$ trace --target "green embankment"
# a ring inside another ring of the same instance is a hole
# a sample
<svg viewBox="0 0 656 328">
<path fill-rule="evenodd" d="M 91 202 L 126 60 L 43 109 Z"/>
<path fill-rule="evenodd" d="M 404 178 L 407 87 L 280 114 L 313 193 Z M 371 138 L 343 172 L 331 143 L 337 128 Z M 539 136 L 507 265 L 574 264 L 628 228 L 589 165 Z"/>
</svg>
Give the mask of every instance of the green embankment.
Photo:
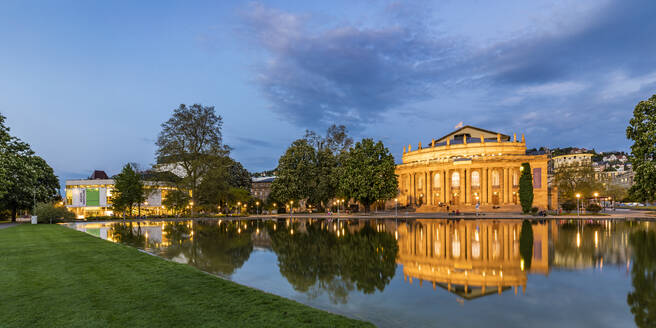
<svg viewBox="0 0 656 328">
<path fill-rule="evenodd" d="M 206 274 L 190 266 L 167 261 L 141 252 L 134 248 L 105 241 L 61 226 L 41 225 L 20 225 L 0 230 L 0 326 L 5 327 L 296 327 L 304 326 L 319 327 L 369 326 L 369 324 L 319 310 Z"/>
</svg>

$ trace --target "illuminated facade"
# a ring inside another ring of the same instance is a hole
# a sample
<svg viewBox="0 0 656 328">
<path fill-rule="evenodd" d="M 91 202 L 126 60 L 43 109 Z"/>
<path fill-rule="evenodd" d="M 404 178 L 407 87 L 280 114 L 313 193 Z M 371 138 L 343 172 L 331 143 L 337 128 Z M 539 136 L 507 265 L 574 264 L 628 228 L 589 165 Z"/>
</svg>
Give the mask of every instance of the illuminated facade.
<svg viewBox="0 0 656 328">
<path fill-rule="evenodd" d="M 114 215 L 112 208 L 112 195 L 115 183 L 113 179 L 84 179 L 82 180 L 66 180 L 66 207 L 71 211 L 75 213 L 78 219 L 94 216 L 110 216 Z M 166 198 L 167 191 L 173 188 L 157 182 L 148 181 L 144 181 L 144 185 L 146 190 L 146 201 L 141 206 L 141 213 L 145 215 L 156 215 L 171 214 L 169 210 L 165 209 L 161 201 Z"/>
<path fill-rule="evenodd" d="M 532 171 L 534 194 L 533 206 L 543 209 L 557 208 L 557 193 L 551 191 L 547 179 L 548 159 L 547 155 L 527 155 L 524 135 L 518 141 L 516 134 L 512 137 L 495 132 L 469 126 L 465 126 L 441 138 L 432 140 L 424 148 L 420 142 L 417 149 L 413 150 L 411 144 L 403 149 L 402 163 L 395 168 L 399 181 L 399 205 L 416 207 L 418 211 L 438 211 L 448 205 L 452 209 L 472 210 L 478 202 L 482 210 L 498 210 L 517 211 L 521 210 L 518 194 L 522 163 L 529 163 Z"/>
</svg>

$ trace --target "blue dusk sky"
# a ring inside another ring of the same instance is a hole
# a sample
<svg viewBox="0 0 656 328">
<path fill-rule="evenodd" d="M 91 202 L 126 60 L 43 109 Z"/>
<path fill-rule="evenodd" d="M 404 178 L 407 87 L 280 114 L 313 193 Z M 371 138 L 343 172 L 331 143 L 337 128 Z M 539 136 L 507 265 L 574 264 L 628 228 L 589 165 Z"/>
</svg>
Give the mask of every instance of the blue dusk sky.
<svg viewBox="0 0 656 328">
<path fill-rule="evenodd" d="M 277 1 L 255 2 L 231 1 L 42 1 L 5 0 L 0 2 L 0 113 L 5 115 L 13 134 L 30 143 L 35 151 L 49 162 L 61 179 L 86 177 L 96 168 L 115 175 L 126 162 L 136 162 L 145 166 L 154 163 L 155 144 L 161 125 L 180 103 L 213 105 L 224 120 L 224 142 L 234 148 L 232 156 L 252 172 L 274 168 L 280 155 L 293 140 L 302 137 L 306 128 L 322 132 L 332 123 L 345 124 L 355 138 L 370 137 L 384 141 L 399 162 L 403 146 L 447 134 L 459 122 L 505 133 L 525 133 L 529 147 L 577 146 L 602 150 L 628 150 L 625 129 L 636 104 L 656 92 L 656 0 L 472 1 Z"/>
</svg>

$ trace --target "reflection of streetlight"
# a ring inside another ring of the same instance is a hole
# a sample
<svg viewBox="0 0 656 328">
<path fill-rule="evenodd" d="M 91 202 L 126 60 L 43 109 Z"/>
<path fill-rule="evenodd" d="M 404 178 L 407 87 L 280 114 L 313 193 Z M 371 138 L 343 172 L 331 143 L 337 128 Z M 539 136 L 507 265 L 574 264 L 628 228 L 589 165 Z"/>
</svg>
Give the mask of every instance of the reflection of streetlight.
<svg viewBox="0 0 656 328">
<path fill-rule="evenodd" d="M 575 195 L 577 199 L 577 216 L 581 215 L 580 214 L 579 200 L 581 196 L 580 192 Z"/>
<path fill-rule="evenodd" d="M 396 198 L 394 199 L 395 203 L 395 216 L 398 216 L 398 199 Z"/>
</svg>

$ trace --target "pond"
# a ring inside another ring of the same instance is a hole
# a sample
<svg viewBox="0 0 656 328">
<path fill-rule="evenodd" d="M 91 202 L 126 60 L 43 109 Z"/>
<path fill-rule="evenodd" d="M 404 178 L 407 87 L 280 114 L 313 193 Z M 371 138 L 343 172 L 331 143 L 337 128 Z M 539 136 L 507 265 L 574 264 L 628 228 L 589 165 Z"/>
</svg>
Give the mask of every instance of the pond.
<svg viewBox="0 0 656 328">
<path fill-rule="evenodd" d="M 656 323 L 656 224 L 644 221 L 580 220 L 550 220 L 529 222 L 515 219 L 474 220 L 420 219 L 401 220 L 387 219 L 356 220 L 300 219 L 255 219 L 249 220 L 146 221 L 130 223 L 76 223 L 68 226 L 111 241 L 134 246 L 166 259 L 194 266 L 201 270 L 318 308 L 371 322 L 381 327 L 471 327 L 475 326 L 530 327 L 653 327 Z"/>
</svg>

